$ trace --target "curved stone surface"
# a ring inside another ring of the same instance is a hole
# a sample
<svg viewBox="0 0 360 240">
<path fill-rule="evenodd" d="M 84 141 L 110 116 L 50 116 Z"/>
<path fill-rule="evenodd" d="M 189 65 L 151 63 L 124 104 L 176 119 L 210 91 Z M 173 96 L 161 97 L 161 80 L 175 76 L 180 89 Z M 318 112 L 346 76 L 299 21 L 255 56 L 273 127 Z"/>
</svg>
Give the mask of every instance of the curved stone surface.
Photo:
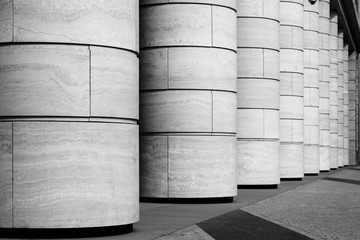
<svg viewBox="0 0 360 240">
<path fill-rule="evenodd" d="M 237 53 L 237 62 L 239 67 L 237 69 L 237 74 L 238 78 L 260 78 L 279 79 L 279 52 L 277 51 L 265 49 L 247 48 L 238 48 Z"/>
<path fill-rule="evenodd" d="M 145 92 L 142 95 L 140 105 L 140 128 L 143 133 L 148 132 L 152 133 L 159 132 L 219 132 L 235 133 L 235 129 L 236 125 L 235 118 L 236 94 L 227 92 L 195 91 L 173 90 L 171 91 Z M 220 128 L 223 131 L 215 131 Z"/>
<path fill-rule="evenodd" d="M 292 143 L 288 143 L 282 142 L 280 145 L 280 160 L 281 158 L 280 165 L 280 177 L 283 178 L 300 178 L 304 177 L 304 158 L 303 160 L 304 152 L 304 146 L 302 143 L 296 144 Z"/>
<path fill-rule="evenodd" d="M 304 33 L 304 4 L 302 0 L 298 1 L 286 1 L 280 0 L 280 92 L 280 178 L 302 178 L 304 174 L 304 170 L 303 166 L 304 162 L 303 156 L 304 146 L 304 125 L 304 84 L 315 80 L 315 74 L 311 71 L 308 72 L 310 77 L 309 79 L 304 79 L 304 67 L 309 64 L 308 57 L 304 52 L 304 40 L 306 40 Z"/>
<path fill-rule="evenodd" d="M 279 148 L 280 146 L 278 141 L 274 141 L 244 140 L 242 139 L 237 141 L 237 173 L 238 183 L 241 183 L 241 185 L 272 185 L 280 183 L 279 167 Z"/>
<path fill-rule="evenodd" d="M 201 198 L 231 196 L 236 195 L 235 154 L 235 142 L 236 140 L 234 136 L 141 136 L 141 150 L 141 173 L 140 177 L 141 185 L 141 197 L 170 198 Z"/>
<path fill-rule="evenodd" d="M 128 224 L 138 221 L 139 210 L 138 199 L 138 191 L 135 187 L 138 183 L 138 129 L 137 125 L 104 123 L 48 122 L 13 122 L 13 129 L 13 197 L 13 220 L 15 228 L 71 228 L 109 226 Z"/>
<path fill-rule="evenodd" d="M 8 42 L 12 41 L 13 34 L 12 19 L 13 18 L 12 5 L 13 1 L 11 0 L 4 0 L 0 2 L 0 34 L 1 32 L 0 38 L 0 42 Z"/>
<path fill-rule="evenodd" d="M 272 19 L 278 21 L 279 21 L 279 1 L 277 0 L 269 0 L 265 1 L 261 0 L 244 0 L 240 1 L 237 1 L 237 15 L 243 17 L 248 17 L 265 18 Z"/>
<path fill-rule="evenodd" d="M 237 109 L 237 122 L 240 124 L 237 124 L 237 137 L 240 139 L 279 139 L 279 110 L 263 109 Z"/>
<path fill-rule="evenodd" d="M 128 0 L 113 0 L 105 2 L 81 0 L 77 1 L 64 1 L 50 0 L 45 2 L 40 0 L 13 0 L 13 21 L 14 25 L 13 34 L 13 42 L 38 42 L 67 43 L 88 44 L 109 46 L 126 49 L 138 52 L 138 1 Z"/>
<path fill-rule="evenodd" d="M 218 5 L 231 8 L 236 9 L 236 0 L 140 0 L 140 6 L 153 5 L 151 4 L 174 3 L 182 3 L 205 4 L 209 4 Z"/>
<path fill-rule="evenodd" d="M 237 102 L 237 137 L 238 141 L 237 146 L 238 150 L 237 163 L 238 185 L 274 185 L 279 183 L 279 139 L 280 131 L 279 127 L 280 89 L 279 79 L 280 67 L 279 49 L 280 45 L 279 38 L 279 1 L 270 0 L 266 1 L 254 0 L 256 1 L 243 0 L 245 1 L 237 1 L 238 12 L 237 13 L 237 45 L 238 49 L 237 54 L 238 63 L 237 72 L 238 81 Z M 272 155 L 270 158 L 268 154 Z"/>
<path fill-rule="evenodd" d="M 207 198 L 230 197 L 237 195 L 235 166 L 236 162 L 235 136 L 236 130 L 236 66 L 237 62 L 236 55 L 236 1 L 232 0 L 220 1 L 216 0 L 204 1 L 153 1 L 141 1 L 140 18 L 141 25 L 140 84 L 140 94 L 141 164 L 141 197 L 162 198 Z"/>
<path fill-rule="evenodd" d="M 221 47 L 236 50 L 236 14 L 234 10 L 222 7 L 207 5 L 192 4 L 169 4 L 143 7 L 140 11 L 140 30 L 142 33 L 140 40 L 140 47 L 175 46 L 206 46 Z"/>
<path fill-rule="evenodd" d="M 65 117 L 106 117 L 138 119 L 138 60 L 135 54 L 125 51 L 111 48 L 95 47 L 90 48 L 83 46 L 67 45 L 28 44 L 24 45 L 9 45 L 0 47 L 0 79 L 0 116 L 5 117 L 48 116 Z"/>
<path fill-rule="evenodd" d="M 225 49 L 213 48 L 175 47 L 177 48 L 166 48 L 146 49 L 141 51 L 140 58 L 140 71 L 141 81 L 140 90 L 177 89 L 224 90 L 236 92 L 236 53 Z"/>
<path fill-rule="evenodd" d="M 0 193 L 1 191 L 0 200 L 0 227 L 5 228 L 12 228 L 13 212 L 13 188 L 13 173 L 12 175 L 13 169 L 13 147 L 12 126 L 12 122 L 1 122 L 0 125 L 0 183 Z"/>
<path fill-rule="evenodd" d="M 280 105 L 279 92 L 279 81 L 277 80 L 256 78 L 250 79 L 252 78 L 240 78 L 236 81 L 238 82 L 237 86 L 238 88 L 237 92 L 237 96 L 238 108 L 252 108 L 257 109 L 255 108 L 263 109 L 261 108 L 268 109 L 279 109 Z M 271 91 L 268 90 L 271 89 Z"/>
</svg>

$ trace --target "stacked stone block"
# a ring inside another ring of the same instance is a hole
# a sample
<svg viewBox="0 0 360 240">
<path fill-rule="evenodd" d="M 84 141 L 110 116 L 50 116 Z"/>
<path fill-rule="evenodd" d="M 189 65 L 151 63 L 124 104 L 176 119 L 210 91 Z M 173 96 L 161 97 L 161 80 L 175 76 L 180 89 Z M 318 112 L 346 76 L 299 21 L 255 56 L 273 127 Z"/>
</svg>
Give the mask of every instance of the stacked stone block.
<svg viewBox="0 0 360 240">
<path fill-rule="evenodd" d="M 237 74 L 237 90 L 238 94 L 237 101 L 237 160 L 238 164 L 237 173 L 238 185 L 274 185 L 280 183 L 279 170 L 279 93 L 279 0 L 273 0 L 264 1 L 260 0 L 244 0 L 238 1 L 237 14 L 237 27 L 238 31 L 237 44 L 237 57 L 238 61 Z"/>
<path fill-rule="evenodd" d="M 344 166 L 348 166 L 349 164 L 349 46 L 347 42 L 344 42 L 343 59 L 343 66 L 344 86 L 344 126 L 344 132 L 343 130 L 344 138 L 344 147 L 343 162 Z"/>
<path fill-rule="evenodd" d="M 318 174 L 320 170 L 319 151 L 319 41 L 315 41 L 319 38 L 319 1 L 312 5 L 308 1 L 304 1 L 304 174 Z"/>
<path fill-rule="evenodd" d="M 0 215 L 0 228 L 28 228 L 43 229 L 66 228 L 85 228 L 132 224 L 139 220 L 138 154 L 138 2 L 131 0 L 117 0 L 103 2 L 82 0 L 76 1 L 42 0 L 2 1 L 0 15 L 5 16 L 0 33 L 0 133 L 1 148 L 0 163 L 0 190 L 1 194 Z"/>
<path fill-rule="evenodd" d="M 338 61 L 338 15 L 336 11 L 331 11 L 330 14 L 330 169 L 338 169 L 338 65 L 337 67 Z"/>
<path fill-rule="evenodd" d="M 338 32 L 338 85 L 338 167 L 343 167 L 344 165 L 343 160 L 344 162 L 344 76 L 343 59 L 344 37 L 343 29 L 339 27 Z"/>
<path fill-rule="evenodd" d="M 354 52 L 349 55 L 349 165 L 355 165 L 357 161 L 356 156 L 356 103 L 356 86 L 357 62 L 356 57 L 357 57 L 355 52 Z"/>
<path fill-rule="evenodd" d="M 280 178 L 302 178 L 304 175 L 304 101 L 303 97 L 304 93 L 304 31 L 303 27 L 304 23 L 304 8 L 302 0 L 297 0 L 289 1 L 281 0 L 280 3 Z"/>
<path fill-rule="evenodd" d="M 140 195 L 144 198 L 179 198 L 183 199 L 194 198 L 231 198 L 237 194 L 236 181 L 236 29 L 236 0 L 222 1 L 218 0 L 208 1 L 198 1 L 174 0 L 172 1 L 140 1 L 140 8 L 140 92 Z"/>
<path fill-rule="evenodd" d="M 320 0 L 319 3 L 319 71 L 319 114 L 320 112 L 319 121 L 319 145 L 320 143 L 319 165 L 320 171 L 329 171 L 330 169 L 330 111 L 330 0 Z"/>
</svg>

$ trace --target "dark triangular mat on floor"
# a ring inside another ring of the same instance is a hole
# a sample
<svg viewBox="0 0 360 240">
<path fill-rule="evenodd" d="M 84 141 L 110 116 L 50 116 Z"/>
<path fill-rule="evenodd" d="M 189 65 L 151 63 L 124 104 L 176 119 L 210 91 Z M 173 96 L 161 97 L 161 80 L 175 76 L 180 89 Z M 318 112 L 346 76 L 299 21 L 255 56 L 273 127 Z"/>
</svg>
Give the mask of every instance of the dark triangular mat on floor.
<svg viewBox="0 0 360 240">
<path fill-rule="evenodd" d="M 261 218 L 253 215 L 247 212 L 240 210 L 234 211 L 197 224 L 200 227 L 210 235 L 217 240 L 290 240 L 294 239 L 303 240 L 307 240 L 312 239 L 301 234 Z"/>
</svg>

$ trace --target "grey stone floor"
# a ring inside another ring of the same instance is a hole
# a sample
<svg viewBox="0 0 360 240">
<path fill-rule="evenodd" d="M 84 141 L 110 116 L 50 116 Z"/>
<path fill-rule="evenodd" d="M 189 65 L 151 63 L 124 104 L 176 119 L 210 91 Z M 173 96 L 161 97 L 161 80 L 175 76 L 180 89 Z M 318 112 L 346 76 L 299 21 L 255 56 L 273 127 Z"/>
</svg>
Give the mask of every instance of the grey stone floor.
<svg viewBox="0 0 360 240">
<path fill-rule="evenodd" d="M 120 239 L 136 240 L 159 239 L 164 240 L 168 239 L 203 240 L 214 239 L 196 224 L 233 211 L 240 209 L 300 233 L 314 239 L 349 239 L 353 240 L 360 239 L 360 185 L 334 181 L 322 180 L 326 177 L 348 179 L 360 181 L 360 171 L 348 168 L 328 172 L 322 173 L 317 176 L 307 176 L 301 181 L 282 181 L 277 189 L 239 189 L 233 203 L 219 204 L 169 204 L 141 203 L 140 210 L 140 222 L 134 224 L 134 232 L 126 235 L 97 238 L 91 238 L 107 240 Z"/>
</svg>

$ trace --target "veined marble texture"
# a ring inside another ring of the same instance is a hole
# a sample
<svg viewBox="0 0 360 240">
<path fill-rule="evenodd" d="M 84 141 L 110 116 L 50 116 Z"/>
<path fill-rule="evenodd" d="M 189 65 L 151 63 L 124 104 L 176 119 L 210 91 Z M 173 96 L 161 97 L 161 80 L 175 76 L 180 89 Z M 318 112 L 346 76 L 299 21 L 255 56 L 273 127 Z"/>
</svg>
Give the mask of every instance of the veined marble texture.
<svg viewBox="0 0 360 240">
<path fill-rule="evenodd" d="M 236 98 L 236 94 L 231 92 L 209 91 L 200 91 L 171 90 L 165 91 L 146 92 L 142 93 L 140 104 L 140 123 L 141 133 L 149 132 L 153 133 L 160 132 L 221 132 L 235 133 L 236 121 L 235 123 Z"/>
<path fill-rule="evenodd" d="M 304 96 L 304 78 L 303 74 L 283 72 L 281 73 L 280 74 L 280 95 L 287 96 L 287 95 L 292 96 Z"/>
<path fill-rule="evenodd" d="M 142 35 L 140 39 L 140 47 L 175 46 L 209 46 L 226 48 L 236 50 L 236 12 L 232 9 L 217 6 L 194 4 L 188 4 L 168 4 L 152 6 L 147 6 L 140 9 L 140 24 Z"/>
<path fill-rule="evenodd" d="M 283 119 L 296 119 L 300 120 L 304 119 L 304 108 L 303 110 L 304 102 L 303 97 L 295 96 L 280 96 L 280 118 Z"/>
<path fill-rule="evenodd" d="M 330 147 L 328 146 L 321 146 L 320 144 L 319 151 L 319 167 L 320 171 L 329 171 L 330 169 Z"/>
<path fill-rule="evenodd" d="M 280 160 L 281 158 L 280 165 L 280 177 L 283 178 L 303 178 L 304 176 L 304 145 L 301 143 L 297 144 L 291 143 L 281 143 L 280 146 Z"/>
<path fill-rule="evenodd" d="M 243 17 L 249 17 L 266 18 L 275 20 L 279 21 L 279 1 L 277 0 L 269 0 L 265 1 L 259 0 L 243 0 L 241 1 L 237 1 L 237 15 Z"/>
<path fill-rule="evenodd" d="M 304 53 L 302 50 L 294 49 L 281 49 L 280 52 L 280 71 L 283 72 L 287 72 L 298 73 L 302 74 L 304 71 Z"/>
<path fill-rule="evenodd" d="M 46 1 L 38 0 L 13 0 L 13 42 L 40 42 L 71 43 L 88 44 L 109 46 L 127 49 L 138 52 L 138 0 L 111 0 L 106 2 L 81 0 L 75 1 L 64 1 L 50 0 Z"/>
<path fill-rule="evenodd" d="M 318 76 L 318 72 L 311 71 L 305 72 L 304 67 L 308 64 L 304 50 L 304 24 L 304 3 L 302 0 L 296 1 L 284 1 L 280 0 L 280 178 L 302 178 L 304 173 L 304 93 L 304 86 L 310 82 L 315 82 Z M 309 99 L 305 99 L 307 102 Z"/>
<path fill-rule="evenodd" d="M 138 119 L 138 60 L 135 54 L 127 51 L 112 48 L 80 46 L 76 45 L 34 44 L 26 44 L 24 45 L 8 45 L 0 47 L 0 79 L 0 115 L 4 117 L 19 116 L 24 117 L 28 116 L 35 117 L 51 116 L 72 117 L 108 117 Z"/>
<path fill-rule="evenodd" d="M 260 108 L 269 109 L 279 109 L 280 105 L 280 101 L 279 97 L 280 91 L 280 85 L 279 80 L 270 79 L 254 78 L 239 78 L 237 81 L 237 99 L 238 105 L 237 103 L 238 108 L 251 108 L 258 109 L 256 108 L 262 109 Z"/>
<path fill-rule="evenodd" d="M 68 228 L 108 226 L 130 224 L 138 221 L 139 214 L 138 193 L 138 176 L 138 126 L 130 124 L 58 122 L 13 122 L 13 133 L 13 197 L 13 220 L 15 228 Z"/>
<path fill-rule="evenodd" d="M 140 44 L 141 49 L 140 60 L 140 123 L 141 140 L 140 168 L 141 196 L 155 198 L 205 198 L 228 197 L 236 195 L 235 159 L 236 155 L 236 90 L 236 1 L 232 0 L 221 1 L 215 0 L 194 1 L 171 0 L 167 1 L 145 0 L 140 2 L 140 25 L 141 29 Z"/>
<path fill-rule="evenodd" d="M 287 25 L 296 26 L 302 28 L 303 28 L 304 24 L 304 16 L 303 11 L 304 7 L 303 4 L 303 0 L 295 1 L 286 1 L 280 0 L 280 23 L 283 25 Z"/>
<path fill-rule="evenodd" d="M 93 47 L 90 48 L 91 54 L 91 108 L 91 116 L 122 118 L 139 119 L 139 92 L 139 61 L 136 55 L 130 52 L 111 48 Z"/>
<path fill-rule="evenodd" d="M 279 173 L 279 147 L 280 127 L 279 123 L 280 116 L 279 112 L 280 104 L 280 35 L 279 12 L 279 1 L 261 1 L 257 0 L 253 1 L 243 0 L 245 1 L 238 1 L 237 24 L 237 57 L 238 61 L 237 74 L 238 81 L 237 114 L 237 169 L 238 185 L 274 185 L 279 184 L 280 180 Z"/>
<path fill-rule="evenodd" d="M 2 0 L 0 3 L 0 42 L 8 42 L 12 41 L 12 30 L 13 32 L 12 22 L 13 14 L 12 9 L 12 5 L 13 1 L 11 0 Z"/>
<path fill-rule="evenodd" d="M 238 14 L 237 23 L 237 30 L 238 34 L 237 41 L 237 47 L 256 48 L 256 47 L 270 49 L 279 50 L 279 22 L 275 20 L 271 20 L 262 18 L 253 18 L 255 17 L 249 18 L 243 17 Z"/>
<path fill-rule="evenodd" d="M 141 185 L 141 197 L 173 198 L 202 198 L 232 196 L 236 195 L 235 154 L 235 146 L 236 138 L 232 136 L 155 136 L 142 136 L 140 148 L 141 150 L 141 173 L 140 177 Z"/>
<path fill-rule="evenodd" d="M 281 48 L 297 49 L 302 50 L 304 47 L 304 35 L 303 37 L 304 32 L 303 28 L 302 28 L 295 26 L 289 25 L 285 25 L 281 24 L 280 29 L 280 44 Z"/>
<path fill-rule="evenodd" d="M 237 139 L 279 139 L 279 111 L 271 109 L 237 109 Z"/>
<path fill-rule="evenodd" d="M 279 52 L 274 50 L 269 49 L 245 48 L 238 48 L 237 55 L 238 64 L 237 73 L 238 78 L 260 78 L 279 79 Z"/>
<path fill-rule="evenodd" d="M 307 174 L 318 174 L 320 170 L 320 149 L 318 144 L 316 145 L 308 145 L 304 144 L 304 173 Z"/>
<path fill-rule="evenodd" d="M 141 51 L 140 58 L 140 71 L 141 81 L 140 90 L 146 90 L 175 89 L 193 89 L 224 90 L 236 92 L 236 53 L 227 49 L 211 48 L 178 47 L 174 48 L 165 48 L 145 49 Z"/>
<path fill-rule="evenodd" d="M 238 185 L 275 185 L 280 183 L 279 162 L 279 149 L 280 145 L 278 141 L 254 140 L 245 140 L 241 139 L 237 141 L 237 171 Z"/>
<path fill-rule="evenodd" d="M 326 115 L 329 119 L 330 115 L 329 117 L 330 111 L 330 98 L 320 98 L 319 101 L 319 109 L 320 115 Z"/>
<path fill-rule="evenodd" d="M 0 227 L 5 228 L 11 228 L 12 226 L 13 207 L 12 204 L 13 201 L 12 196 L 13 192 L 12 187 L 13 169 L 12 165 L 13 161 L 12 157 L 13 155 L 12 123 L 10 122 L 1 122 L 0 125 Z"/>
<path fill-rule="evenodd" d="M 283 119 L 281 119 L 280 124 L 280 141 L 282 142 L 286 142 L 290 143 L 292 142 L 296 143 L 300 143 L 304 141 L 304 129 L 303 124 L 304 126 L 303 120 Z"/>
</svg>

